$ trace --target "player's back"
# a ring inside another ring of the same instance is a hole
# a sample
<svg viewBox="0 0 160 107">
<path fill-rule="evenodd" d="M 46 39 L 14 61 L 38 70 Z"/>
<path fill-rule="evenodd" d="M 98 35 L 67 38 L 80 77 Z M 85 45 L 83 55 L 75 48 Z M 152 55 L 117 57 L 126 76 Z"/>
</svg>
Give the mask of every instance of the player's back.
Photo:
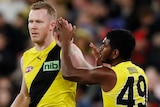
<svg viewBox="0 0 160 107">
<path fill-rule="evenodd" d="M 123 62 L 117 65 L 112 67 L 112 68 L 116 74 L 117 80 L 115 87 L 110 91 L 109 92 L 105 92 L 102 90 L 103 99 L 104 107 L 127 107 L 125 106 L 132 107 L 145 107 L 147 102 L 148 94 L 148 80 L 143 70 L 139 67 L 134 64 L 130 61 L 126 61 L 128 62 Z"/>
</svg>

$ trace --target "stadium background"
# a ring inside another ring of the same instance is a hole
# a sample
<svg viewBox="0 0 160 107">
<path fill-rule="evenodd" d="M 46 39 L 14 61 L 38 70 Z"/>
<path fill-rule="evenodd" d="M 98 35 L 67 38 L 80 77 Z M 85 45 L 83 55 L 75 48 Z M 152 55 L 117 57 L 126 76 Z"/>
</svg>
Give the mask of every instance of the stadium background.
<svg viewBox="0 0 160 107">
<path fill-rule="evenodd" d="M 136 39 L 136 48 L 133 54 L 132 61 L 143 68 L 149 79 L 149 96 L 148 107 L 160 107 L 160 0 L 46 0 L 56 7 L 58 15 L 57 17 L 62 17 L 66 19 L 73 24 L 77 26 L 76 36 L 74 41 L 79 47 L 82 51 L 87 61 L 93 65 L 95 60 L 90 51 L 91 51 L 88 45 L 91 41 L 92 42 L 99 46 L 106 33 L 112 29 L 123 29 L 123 28 L 131 30 L 134 35 Z M 9 107 L 12 102 L 19 91 L 22 77 L 20 69 L 20 60 L 21 56 L 25 50 L 33 46 L 33 45 L 30 41 L 28 32 L 27 27 L 27 18 L 30 4 L 39 0 L 0 0 L 0 107 Z M 76 101 L 77 99 L 77 107 L 102 107 L 101 92 L 100 87 L 96 85 L 90 86 L 80 85 L 78 85 Z"/>
</svg>

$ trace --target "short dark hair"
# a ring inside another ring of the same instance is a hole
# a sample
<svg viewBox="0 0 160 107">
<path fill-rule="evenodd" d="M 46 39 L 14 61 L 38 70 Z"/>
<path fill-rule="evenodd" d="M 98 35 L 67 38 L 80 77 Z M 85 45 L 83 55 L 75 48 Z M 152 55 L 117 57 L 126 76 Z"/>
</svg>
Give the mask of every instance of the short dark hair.
<svg viewBox="0 0 160 107">
<path fill-rule="evenodd" d="M 48 11 L 49 15 L 51 15 L 55 21 L 57 17 L 56 9 L 52 6 L 46 2 L 42 1 L 38 1 L 38 2 L 32 4 L 31 7 L 32 10 L 45 9 Z"/>
<path fill-rule="evenodd" d="M 123 59 L 130 59 L 132 55 L 132 53 L 135 47 L 135 38 L 134 38 L 132 33 L 131 32 L 131 31 L 124 29 L 113 29 L 115 30 L 111 30 L 106 36 L 106 38 L 110 40 L 110 44 L 111 48 L 116 49 L 120 50 L 119 51 L 119 57 Z"/>
</svg>

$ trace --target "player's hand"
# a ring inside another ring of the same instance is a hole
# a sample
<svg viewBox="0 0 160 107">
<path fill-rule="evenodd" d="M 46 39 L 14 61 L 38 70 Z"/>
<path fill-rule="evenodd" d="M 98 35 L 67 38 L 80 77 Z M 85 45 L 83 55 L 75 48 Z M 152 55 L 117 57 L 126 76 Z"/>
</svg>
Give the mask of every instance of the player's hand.
<svg viewBox="0 0 160 107">
<path fill-rule="evenodd" d="M 93 54 L 96 60 L 96 65 L 102 65 L 103 64 L 100 57 L 99 50 L 93 43 L 89 43 L 91 44 L 88 46 L 90 46 L 92 50 L 92 54 Z"/>
<path fill-rule="evenodd" d="M 75 29 L 74 25 L 73 27 L 71 23 L 68 23 L 68 21 L 62 18 L 59 18 L 57 21 L 57 25 L 56 29 L 57 27 L 57 32 L 59 36 L 59 40 L 63 42 L 67 41 L 71 41 L 74 35 L 76 27 Z"/>
</svg>

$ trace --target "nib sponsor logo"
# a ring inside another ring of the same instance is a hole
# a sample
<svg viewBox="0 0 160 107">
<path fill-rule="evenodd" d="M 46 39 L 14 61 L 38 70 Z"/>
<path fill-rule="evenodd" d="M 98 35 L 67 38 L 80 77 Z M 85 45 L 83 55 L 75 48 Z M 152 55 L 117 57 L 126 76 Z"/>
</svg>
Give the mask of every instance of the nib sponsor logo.
<svg viewBox="0 0 160 107">
<path fill-rule="evenodd" d="M 43 70 L 44 72 L 47 71 L 56 71 L 60 69 L 59 60 L 54 60 L 56 61 L 51 61 L 45 62 L 43 66 Z"/>
</svg>

